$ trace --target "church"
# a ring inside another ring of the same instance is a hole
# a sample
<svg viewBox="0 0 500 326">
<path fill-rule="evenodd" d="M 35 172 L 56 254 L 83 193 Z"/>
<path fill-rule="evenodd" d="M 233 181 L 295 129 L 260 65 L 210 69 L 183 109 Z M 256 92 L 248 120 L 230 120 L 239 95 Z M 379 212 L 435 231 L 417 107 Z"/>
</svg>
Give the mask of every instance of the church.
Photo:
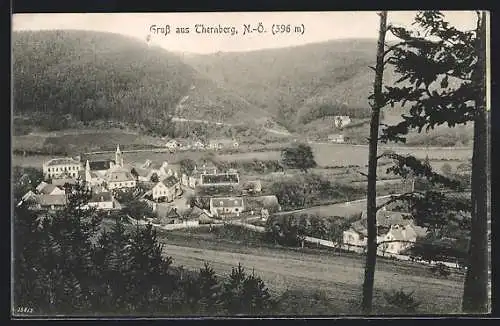
<svg viewBox="0 0 500 326">
<path fill-rule="evenodd" d="M 103 186 L 109 190 L 124 188 L 134 188 L 136 185 L 136 179 L 124 166 L 123 154 L 120 149 L 119 144 L 117 147 L 114 160 L 104 160 L 86 161 L 84 170 L 80 172 L 80 178 L 91 186 Z"/>
</svg>

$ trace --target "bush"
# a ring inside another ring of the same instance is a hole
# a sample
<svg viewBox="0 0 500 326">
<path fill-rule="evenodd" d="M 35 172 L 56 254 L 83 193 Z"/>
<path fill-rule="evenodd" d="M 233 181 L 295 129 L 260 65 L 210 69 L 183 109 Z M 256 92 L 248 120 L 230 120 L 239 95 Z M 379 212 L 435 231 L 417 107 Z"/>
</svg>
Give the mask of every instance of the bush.
<svg viewBox="0 0 500 326">
<path fill-rule="evenodd" d="M 402 290 L 387 292 L 384 293 L 384 297 L 387 303 L 398 310 L 399 313 L 415 313 L 420 305 L 421 303 L 416 300 L 413 295 L 414 291 L 406 293 Z"/>
</svg>

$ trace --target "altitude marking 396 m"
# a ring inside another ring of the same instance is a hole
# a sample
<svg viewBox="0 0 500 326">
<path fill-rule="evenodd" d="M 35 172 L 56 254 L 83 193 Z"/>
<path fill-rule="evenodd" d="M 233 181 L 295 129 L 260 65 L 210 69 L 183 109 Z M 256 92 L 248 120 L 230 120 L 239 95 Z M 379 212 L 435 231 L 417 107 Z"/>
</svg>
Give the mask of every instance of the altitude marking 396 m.
<svg viewBox="0 0 500 326">
<path fill-rule="evenodd" d="M 271 30 L 273 35 L 280 34 L 291 34 L 291 33 L 303 35 L 305 31 L 305 27 L 304 24 L 298 25 L 293 26 L 289 24 L 273 24 L 272 28 Z"/>
</svg>

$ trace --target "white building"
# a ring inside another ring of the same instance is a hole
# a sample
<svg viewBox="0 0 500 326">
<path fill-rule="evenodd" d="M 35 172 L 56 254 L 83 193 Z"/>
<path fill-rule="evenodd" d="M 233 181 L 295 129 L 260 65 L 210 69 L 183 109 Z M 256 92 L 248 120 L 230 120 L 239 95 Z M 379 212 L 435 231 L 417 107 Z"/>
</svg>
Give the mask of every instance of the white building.
<svg viewBox="0 0 500 326">
<path fill-rule="evenodd" d="M 170 176 L 159 182 L 152 188 L 151 193 L 153 200 L 164 200 L 170 202 L 174 200 L 178 196 L 182 193 L 179 179 L 175 176 Z"/>
<path fill-rule="evenodd" d="M 94 193 L 89 201 L 87 205 L 89 207 L 94 207 L 99 210 L 110 210 L 115 209 L 114 200 L 113 195 L 109 192 L 102 192 L 98 193 Z"/>
<path fill-rule="evenodd" d="M 145 163 L 140 166 L 132 168 L 132 174 L 136 176 L 138 181 L 145 182 L 150 182 L 155 174 L 160 182 L 162 180 L 174 174 L 168 167 L 168 163 L 164 161 L 160 164 L 153 163 L 149 159 Z"/>
<path fill-rule="evenodd" d="M 425 236 L 426 232 L 424 228 L 415 225 L 406 213 L 394 212 L 381 210 L 377 212 L 377 243 L 379 243 L 378 252 L 380 254 L 390 253 L 399 254 L 411 247 L 418 237 Z M 366 219 L 364 216 L 362 219 L 352 224 L 351 228 L 343 232 L 343 244 L 349 246 L 366 247 L 367 241 Z"/>
<path fill-rule="evenodd" d="M 240 216 L 240 213 L 243 212 L 245 207 L 243 198 L 235 197 L 227 197 L 223 198 L 210 198 L 210 212 L 213 216 L 221 218 L 236 217 Z"/>
<path fill-rule="evenodd" d="M 125 188 L 136 188 L 136 179 L 129 171 L 122 169 L 114 169 L 107 172 L 104 179 L 107 185 L 108 190 L 111 190 Z"/>
<path fill-rule="evenodd" d="M 77 178 L 78 173 L 81 169 L 81 162 L 72 158 L 67 157 L 63 158 L 55 158 L 48 161 L 43 164 L 43 172 L 45 179 L 60 178 L 68 177 L 71 178 Z"/>
</svg>

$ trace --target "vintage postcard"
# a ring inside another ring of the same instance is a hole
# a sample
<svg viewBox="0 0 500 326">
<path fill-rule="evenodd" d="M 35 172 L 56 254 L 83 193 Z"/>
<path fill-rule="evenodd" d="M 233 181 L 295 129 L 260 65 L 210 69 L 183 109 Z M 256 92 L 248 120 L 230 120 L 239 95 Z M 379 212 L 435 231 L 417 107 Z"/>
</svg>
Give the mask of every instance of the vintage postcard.
<svg viewBox="0 0 500 326">
<path fill-rule="evenodd" d="M 344 12 L 111 13 L 65 14 L 14 14 L 12 31 L 12 316 L 18 318 L 56 318 L 133 317 L 166 318 L 262 316 L 272 317 L 412 315 L 490 313 L 490 282 L 489 13 L 480 11 L 354 11 Z"/>
</svg>

